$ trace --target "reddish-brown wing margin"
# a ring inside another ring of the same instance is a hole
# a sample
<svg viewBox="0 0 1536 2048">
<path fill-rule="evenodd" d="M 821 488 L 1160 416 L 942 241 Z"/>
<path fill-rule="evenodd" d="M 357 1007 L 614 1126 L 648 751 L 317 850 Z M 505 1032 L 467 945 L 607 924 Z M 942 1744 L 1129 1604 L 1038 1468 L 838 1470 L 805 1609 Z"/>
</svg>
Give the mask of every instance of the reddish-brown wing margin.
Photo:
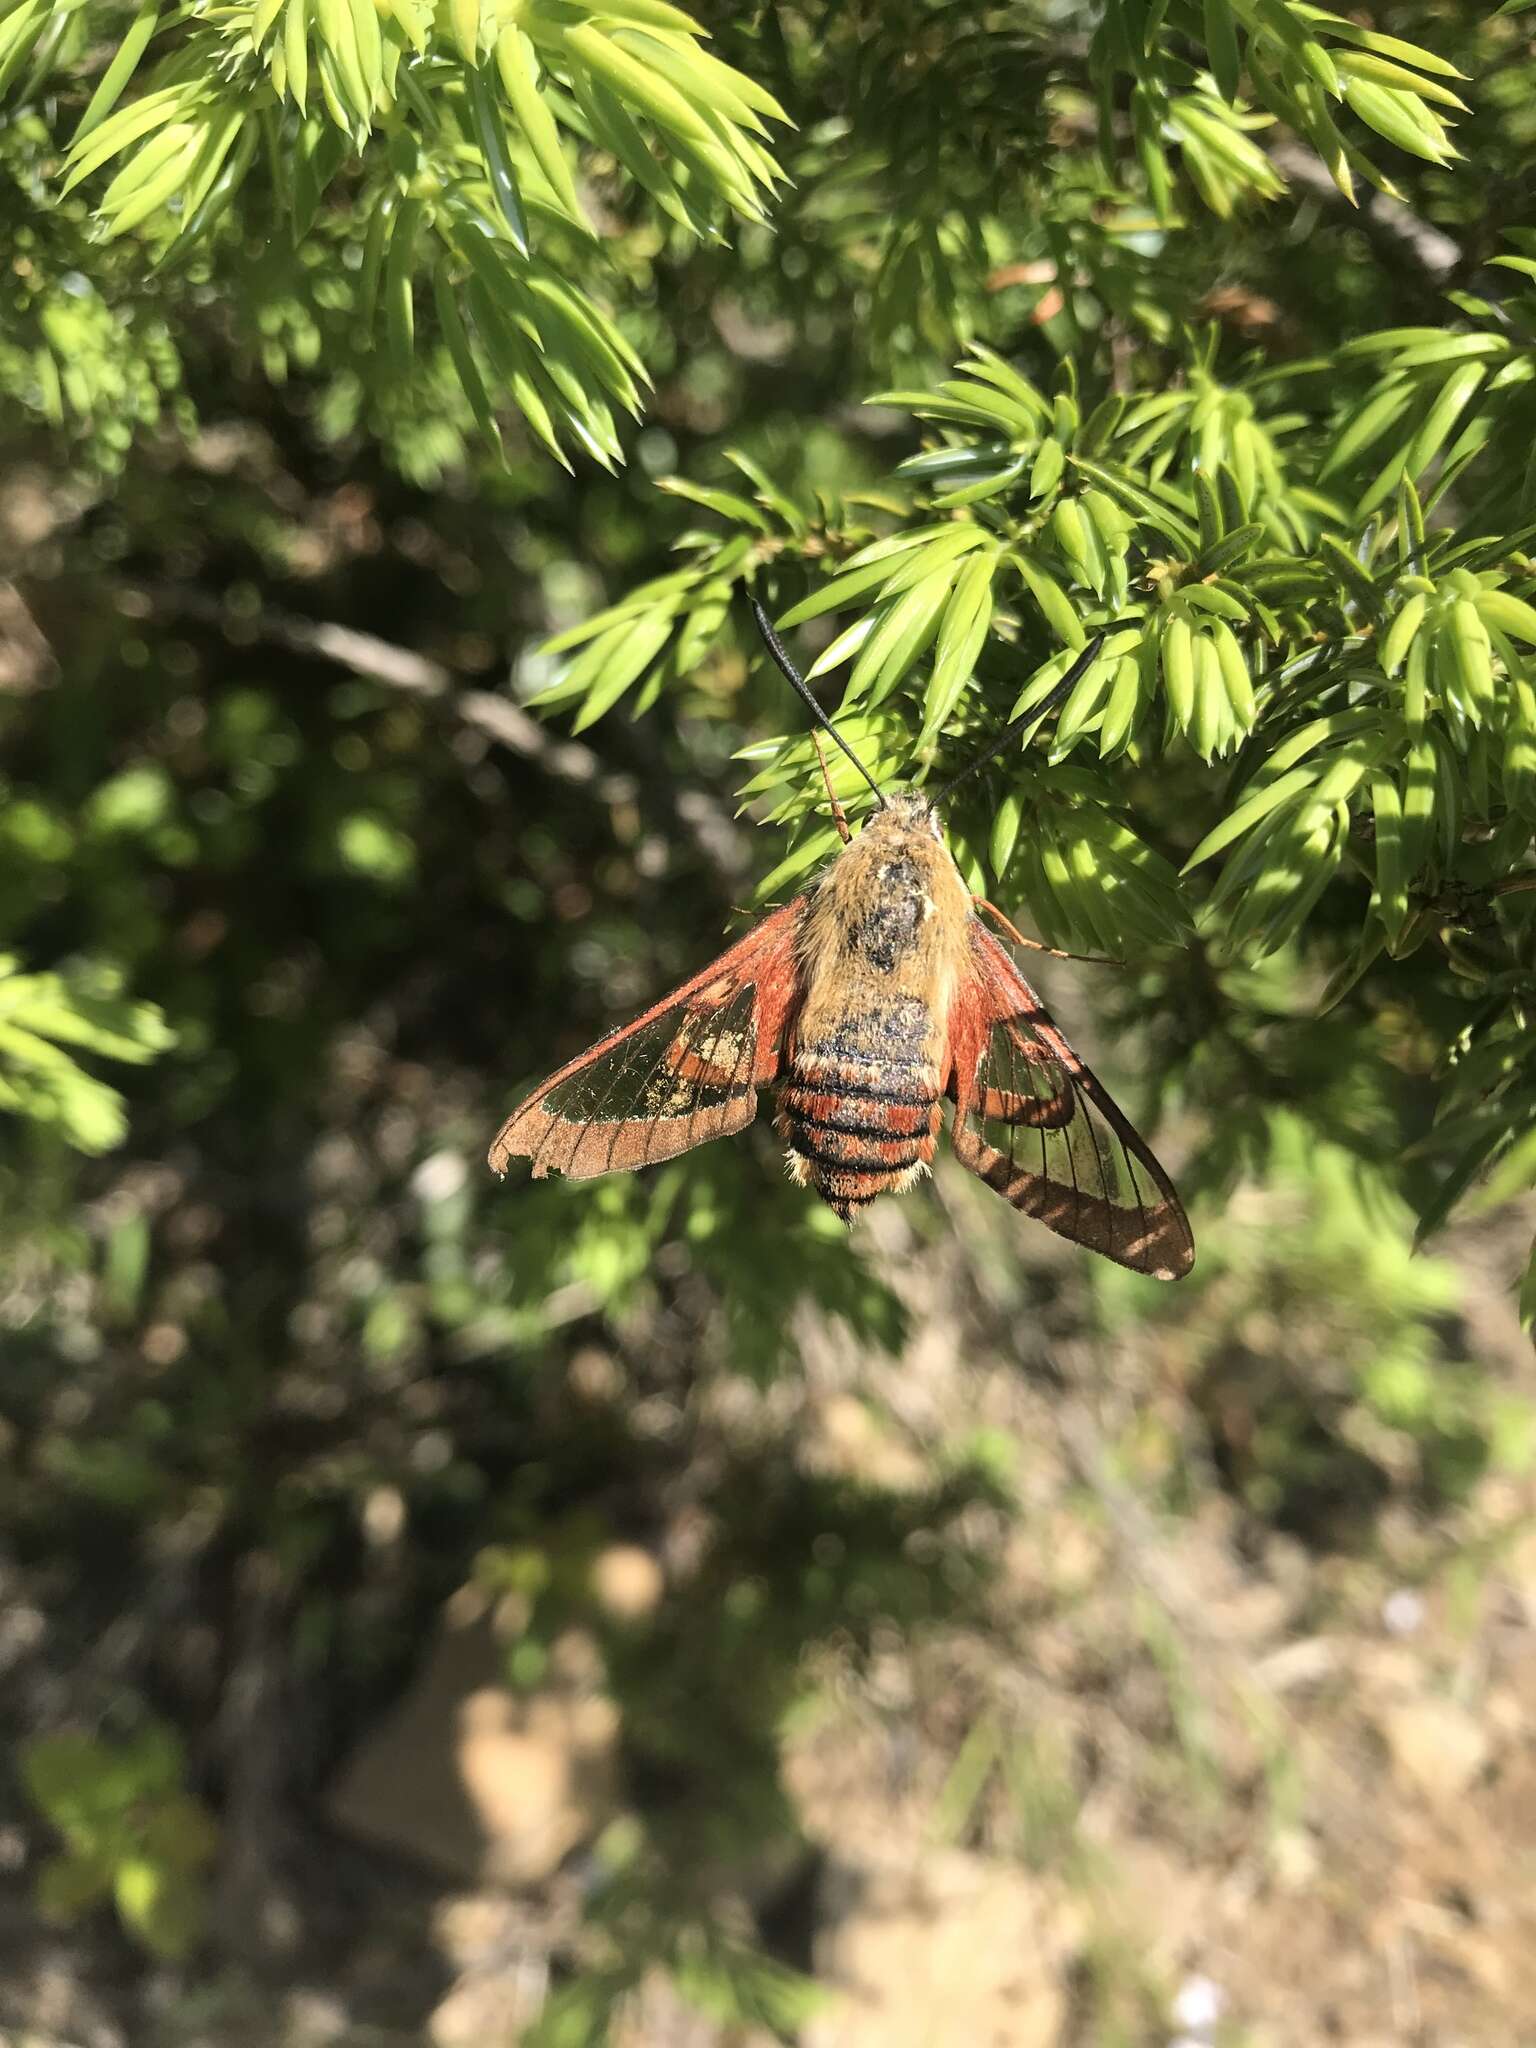
<svg viewBox="0 0 1536 2048">
<path fill-rule="evenodd" d="M 950 1022 L 953 1149 L 963 1164 L 1022 1212 L 1036 1217 L 1061 1236 L 1154 1278 L 1175 1279 L 1189 1272 L 1194 1260 L 1194 1243 L 1182 1206 L 1165 1172 L 1112 1099 L 1050 1020 L 1040 1000 L 996 938 L 974 922 L 971 930 L 972 968 L 955 995 Z"/>
<path fill-rule="evenodd" d="M 795 941 L 805 899 L 800 897 L 765 918 L 703 971 L 550 1077 L 508 1118 L 489 1151 L 489 1164 L 500 1175 L 514 1158 L 530 1159 L 535 1179 L 556 1171 L 570 1178 L 588 1178 L 669 1159 L 697 1145 L 745 1127 L 756 1116 L 757 1088 L 777 1074 L 785 1023 L 796 1002 L 800 978 Z"/>
</svg>

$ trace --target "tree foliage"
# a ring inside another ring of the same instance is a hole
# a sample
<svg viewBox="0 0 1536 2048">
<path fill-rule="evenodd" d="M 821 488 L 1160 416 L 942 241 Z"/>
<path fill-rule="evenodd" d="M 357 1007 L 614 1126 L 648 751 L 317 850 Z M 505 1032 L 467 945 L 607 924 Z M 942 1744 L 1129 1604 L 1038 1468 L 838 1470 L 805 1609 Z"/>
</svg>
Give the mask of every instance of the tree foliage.
<svg viewBox="0 0 1536 2048">
<path fill-rule="evenodd" d="M 1225 220 L 1286 190 L 1265 138 L 1281 122 L 1316 150 L 1344 196 L 1391 183 L 1403 153 L 1439 168 L 1452 162 L 1462 68 L 1434 48 L 1306 6 L 1213 3 L 1200 12 L 1112 5 L 1075 57 L 999 10 L 959 29 L 943 7 L 890 13 L 863 76 L 926 22 L 898 94 L 931 111 L 942 79 L 967 76 L 976 122 L 915 118 L 900 155 L 858 148 L 877 95 L 856 85 L 837 151 L 814 122 L 788 231 L 827 215 L 833 269 L 864 273 L 872 361 L 972 331 L 977 290 L 1035 239 L 1049 250 L 1032 366 L 976 341 L 955 376 L 879 395 L 927 425 L 929 442 L 868 505 L 786 487 L 736 452 L 751 495 L 680 477 L 664 486 L 723 518 L 729 532 L 682 537 L 688 562 L 555 639 L 548 652 L 581 648 L 542 701 L 574 706 L 578 731 L 629 694 L 640 711 L 729 642 L 736 593 L 765 576 L 792 603 L 788 623 L 851 613 L 811 671 L 843 679 L 842 710 L 877 774 L 930 767 L 1048 689 L 1088 629 L 1117 626 L 1062 716 L 1050 758 L 964 805 L 953 827 L 971 877 L 1023 898 L 1047 939 L 1134 956 L 1190 936 L 1234 963 L 1303 942 L 1340 997 L 1386 959 L 1444 942 L 1483 1020 L 1442 1048 L 1447 1067 L 1473 1061 L 1486 1127 L 1457 1176 L 1529 1149 L 1525 1038 L 1497 999 L 1522 986 L 1529 926 L 1518 901 L 1536 799 L 1531 589 L 1530 303 L 1520 233 L 1493 263 L 1514 274 L 1500 299 L 1455 292 L 1453 322 L 1386 327 L 1290 362 L 1234 353 L 1154 281 L 1198 206 Z M 246 6 L 9 8 L 0 76 L 22 114 L 10 133 L 38 221 L 38 339 L 14 358 L 23 395 L 54 423 L 135 407 L 120 366 L 106 405 L 90 364 L 121 337 L 48 284 L 93 229 L 121 320 L 165 355 L 172 310 L 197 285 L 246 322 L 269 376 L 306 364 L 330 381 L 319 408 L 334 427 L 395 414 L 397 451 L 419 474 L 445 457 L 444 417 L 470 420 L 497 445 L 510 406 L 535 444 L 621 460 L 619 416 L 641 411 L 644 358 L 624 332 L 635 282 L 587 217 L 572 166 L 591 165 L 590 206 L 653 219 L 651 249 L 759 222 L 783 174 L 767 148 L 779 94 L 708 50 L 697 22 L 661 0 L 599 8 L 254 3 Z M 1207 763 L 1199 844 L 1173 843 L 1132 789 L 1171 746 L 1175 777 Z M 815 801 L 805 741 L 785 740 L 745 786 L 775 821 L 801 820 Z M 763 22 L 749 44 L 774 86 L 800 83 L 811 25 Z M 1355 947 L 1305 937 L 1325 891 L 1355 887 Z M 1034 144 L 1001 133 L 997 67 L 1034 90 Z M 835 843 L 826 825 L 801 831 L 764 893 L 808 871 Z M 1084 124 L 1065 165 L 1039 147 L 1050 119 Z M 92 87 L 73 121 L 54 98 L 60 79 Z M 1032 194 L 1050 192 L 1038 238 L 1020 232 Z M 963 203 L 984 175 L 997 213 Z"/>
<path fill-rule="evenodd" d="M 606 465 L 622 459 L 617 414 L 637 415 L 647 371 L 601 296 L 619 282 L 588 211 L 644 209 L 685 237 L 719 238 L 725 219 L 760 220 L 782 174 L 767 146 L 769 119 L 785 119 L 771 92 L 710 54 L 694 21 L 664 0 L 622 0 L 618 7 L 429 5 L 423 0 L 264 0 L 167 8 L 146 2 L 134 11 L 99 5 L 9 8 L 1 24 L 0 81 L 23 107 L 52 95 L 59 77 L 93 76 L 94 89 L 71 127 L 18 123 L 14 157 L 41 213 L 32 234 L 50 256 L 77 189 L 102 244 L 134 238 L 132 253 L 109 271 L 120 341 L 166 348 L 175 320 L 156 319 L 210 280 L 270 377 L 326 363 L 335 422 L 396 417 L 401 454 L 425 474 L 440 465 L 457 436 L 411 436 L 412 405 L 454 389 L 448 419 L 499 441 L 498 409 L 510 401 L 535 439 L 567 467 L 569 446 Z M 56 423 L 93 421 L 96 392 L 68 371 L 70 329 L 39 309 L 39 337 L 17 369 L 20 395 Z M 580 199 L 573 170 L 579 145 L 603 154 L 613 174 Z"/>
</svg>

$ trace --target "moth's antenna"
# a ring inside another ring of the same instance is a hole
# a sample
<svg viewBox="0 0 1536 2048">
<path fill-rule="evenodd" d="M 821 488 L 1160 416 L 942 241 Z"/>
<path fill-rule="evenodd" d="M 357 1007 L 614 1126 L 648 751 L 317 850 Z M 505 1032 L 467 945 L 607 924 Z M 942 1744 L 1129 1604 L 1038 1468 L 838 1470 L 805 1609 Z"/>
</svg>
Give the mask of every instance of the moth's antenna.
<svg viewBox="0 0 1536 2048">
<path fill-rule="evenodd" d="M 1067 673 L 1042 702 L 1011 721 L 986 748 L 940 788 L 932 800 L 935 805 L 944 802 L 958 785 L 991 760 L 1027 727 L 1032 731 L 1055 709 L 1062 704 L 1095 660 L 1108 634 L 1117 629 L 1117 622 L 1103 628 L 1094 635 Z"/>
<path fill-rule="evenodd" d="M 808 707 L 817 725 L 826 731 L 856 768 L 882 807 L 887 807 L 887 800 L 851 747 L 837 730 L 795 667 L 762 606 L 755 597 L 749 597 L 749 602 L 761 636 L 772 658 L 786 679 Z"/>
</svg>

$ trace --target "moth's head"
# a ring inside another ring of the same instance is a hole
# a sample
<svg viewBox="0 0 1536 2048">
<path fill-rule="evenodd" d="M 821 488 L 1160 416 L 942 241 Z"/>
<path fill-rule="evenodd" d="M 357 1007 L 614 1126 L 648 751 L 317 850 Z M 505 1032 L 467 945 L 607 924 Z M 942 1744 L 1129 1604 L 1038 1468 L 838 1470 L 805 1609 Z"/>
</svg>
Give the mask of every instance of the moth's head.
<svg viewBox="0 0 1536 2048">
<path fill-rule="evenodd" d="M 868 814 L 863 827 L 863 835 L 906 838 L 918 833 L 942 841 L 942 830 L 937 811 L 926 797 L 917 793 L 899 793 L 886 796 L 881 807 Z"/>
</svg>

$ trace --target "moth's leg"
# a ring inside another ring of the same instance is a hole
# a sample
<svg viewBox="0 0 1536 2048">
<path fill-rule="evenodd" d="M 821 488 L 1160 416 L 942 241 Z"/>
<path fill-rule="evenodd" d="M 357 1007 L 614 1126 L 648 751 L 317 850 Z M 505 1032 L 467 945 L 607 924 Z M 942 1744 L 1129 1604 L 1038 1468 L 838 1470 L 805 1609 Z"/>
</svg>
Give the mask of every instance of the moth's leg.
<svg viewBox="0 0 1536 2048">
<path fill-rule="evenodd" d="M 826 759 L 819 734 L 813 726 L 811 736 L 821 770 L 835 825 L 842 843 L 849 844 L 852 835 L 843 809 L 834 792 Z"/>
<path fill-rule="evenodd" d="M 1051 957 L 1091 964 L 1123 966 L 1122 962 L 1100 956 L 1080 955 L 1047 946 L 1042 942 L 1022 934 L 1005 915 L 986 899 L 978 895 L 972 897 L 977 909 L 988 914 L 1006 937 L 1019 946 L 1044 953 Z"/>
</svg>

